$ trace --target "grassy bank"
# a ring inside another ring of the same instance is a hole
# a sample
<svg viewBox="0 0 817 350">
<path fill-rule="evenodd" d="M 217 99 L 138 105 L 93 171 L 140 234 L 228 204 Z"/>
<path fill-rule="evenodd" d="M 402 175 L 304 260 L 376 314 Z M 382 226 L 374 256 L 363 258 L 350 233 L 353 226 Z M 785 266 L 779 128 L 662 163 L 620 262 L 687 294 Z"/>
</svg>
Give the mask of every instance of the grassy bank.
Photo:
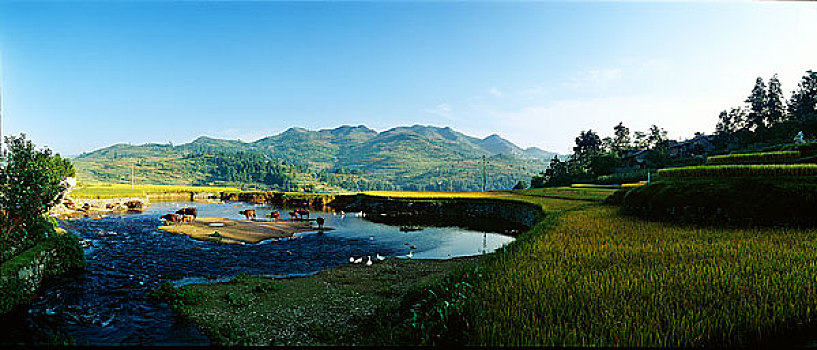
<svg viewBox="0 0 817 350">
<path fill-rule="evenodd" d="M 403 344 L 409 339 L 410 325 L 403 322 L 410 314 L 408 308 L 401 304 L 401 296 L 421 292 L 414 286 L 429 284 L 452 270 L 474 264 L 478 258 L 473 257 L 443 261 L 389 259 L 368 267 L 364 265 L 346 265 L 310 276 L 285 279 L 274 279 L 258 277 L 239 277 L 228 283 L 186 286 L 164 293 L 164 299 L 175 306 L 182 316 L 193 321 L 217 344 L 226 345 L 316 345 L 325 344 L 348 345 L 375 344 Z"/>
<path fill-rule="evenodd" d="M 132 188 L 130 184 L 83 184 L 71 190 L 71 196 L 75 198 L 96 199 L 122 198 L 133 197 L 144 197 L 153 194 L 165 194 L 180 193 L 199 192 L 214 193 L 232 191 L 238 191 L 238 188 L 226 187 L 195 186 L 159 185 L 136 185 Z"/>
</svg>

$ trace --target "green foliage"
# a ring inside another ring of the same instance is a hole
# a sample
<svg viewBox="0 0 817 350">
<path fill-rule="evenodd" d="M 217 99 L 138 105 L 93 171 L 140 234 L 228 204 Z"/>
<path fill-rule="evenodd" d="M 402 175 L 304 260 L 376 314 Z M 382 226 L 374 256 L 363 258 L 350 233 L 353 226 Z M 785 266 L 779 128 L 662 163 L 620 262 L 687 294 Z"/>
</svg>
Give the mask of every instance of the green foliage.
<svg viewBox="0 0 817 350">
<path fill-rule="evenodd" d="M 799 151 L 777 151 L 775 152 L 765 152 L 742 154 L 716 155 L 707 158 L 707 163 L 712 164 L 752 164 L 775 163 L 791 163 L 802 155 Z"/>
<path fill-rule="evenodd" d="M 662 169 L 658 170 L 658 175 L 668 178 L 687 177 L 734 177 L 749 176 L 772 177 L 799 176 L 813 176 L 817 175 L 817 164 L 772 164 L 770 165 L 722 165 L 696 166 Z"/>
<path fill-rule="evenodd" d="M 522 190 L 526 188 L 527 186 L 527 184 L 523 181 L 518 181 L 516 185 L 511 189 L 516 190 Z"/>
<path fill-rule="evenodd" d="M 43 215 L 59 200 L 58 195 L 65 189 L 61 183 L 64 174 L 69 171 L 70 162 L 53 155 L 49 149 L 37 150 L 32 142 L 26 139 L 24 133 L 19 136 L 9 136 L 4 139 L 8 149 L 4 155 L 6 162 L 0 169 L 0 229 L 0 241 L 3 241 L 7 248 L 16 247 L 23 249 L 30 247 L 48 236 L 53 227 L 50 223 L 43 222 Z"/>
<path fill-rule="evenodd" d="M 182 287 L 178 288 L 169 282 L 160 282 L 160 287 L 151 292 L 151 297 L 157 300 L 163 301 L 169 305 L 175 310 L 179 309 L 185 306 L 196 305 L 202 301 L 203 297 L 201 293 L 191 289 Z"/>
<path fill-rule="evenodd" d="M 415 304 L 411 308 L 412 314 L 411 325 L 414 330 L 415 335 L 420 341 L 419 345 L 446 345 L 463 344 L 468 341 L 467 333 L 469 325 L 465 314 L 466 304 L 473 293 L 471 281 L 475 275 L 480 271 L 478 265 L 471 269 L 461 270 L 453 273 L 420 290 L 425 292 L 425 295 L 417 295 L 417 288 L 413 291 L 415 295 L 409 295 L 406 300 L 414 300 Z"/>
</svg>

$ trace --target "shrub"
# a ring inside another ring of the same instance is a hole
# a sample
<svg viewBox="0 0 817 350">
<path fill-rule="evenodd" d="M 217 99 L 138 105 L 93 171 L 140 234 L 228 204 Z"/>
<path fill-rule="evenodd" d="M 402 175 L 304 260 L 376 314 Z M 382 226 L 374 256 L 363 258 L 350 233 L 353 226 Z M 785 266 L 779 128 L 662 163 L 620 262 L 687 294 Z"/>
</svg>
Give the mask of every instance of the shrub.
<svg viewBox="0 0 817 350">
<path fill-rule="evenodd" d="M 159 288 L 151 292 L 151 297 L 158 300 L 166 302 L 169 305 L 175 310 L 187 305 L 193 305 L 197 304 L 203 300 L 203 295 L 199 292 L 185 288 L 178 288 L 169 282 L 161 282 Z"/>
</svg>

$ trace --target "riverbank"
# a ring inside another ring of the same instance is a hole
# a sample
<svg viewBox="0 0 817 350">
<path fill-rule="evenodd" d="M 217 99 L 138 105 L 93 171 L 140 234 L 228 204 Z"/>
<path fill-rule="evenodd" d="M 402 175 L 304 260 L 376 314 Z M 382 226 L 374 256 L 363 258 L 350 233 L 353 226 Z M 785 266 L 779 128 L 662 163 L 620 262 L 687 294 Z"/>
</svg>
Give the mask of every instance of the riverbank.
<svg viewBox="0 0 817 350">
<path fill-rule="evenodd" d="M 28 303 L 36 297 L 38 292 L 46 282 L 66 274 L 74 273 L 82 269 L 85 265 L 83 250 L 79 245 L 77 237 L 67 233 L 61 233 L 44 240 L 33 247 L 4 262 L 0 266 L 0 315 L 7 313 L 19 305 Z"/>
<path fill-rule="evenodd" d="M 403 298 L 405 309 L 414 309 L 414 313 L 396 313 L 401 320 L 389 324 L 413 324 L 408 328 L 371 326 L 367 329 L 382 330 L 368 344 L 439 344 L 573 346 L 735 346 L 791 344 L 780 339 L 799 339 L 815 326 L 814 318 L 817 265 L 802 262 L 817 260 L 817 229 L 777 228 L 733 228 L 653 222 L 622 215 L 617 207 L 601 204 L 601 195 L 562 188 L 504 193 L 468 194 L 468 198 L 502 197 L 540 206 L 543 218 L 508 247 L 484 257 L 474 266 L 473 273 L 449 270 L 442 282 L 415 285 L 427 298 Z M 192 321 L 229 326 L 230 318 L 251 317 L 242 311 L 201 307 L 190 313 Z M 282 294 L 281 298 L 291 301 L 301 316 L 319 313 L 307 308 L 324 290 L 315 289 L 296 296 Z M 248 290 L 222 284 L 210 288 L 220 288 L 223 302 L 241 306 L 243 300 L 253 300 Z M 235 339 L 249 339 L 273 321 L 259 318 L 245 328 L 225 327 L 216 329 L 244 329 Z M 334 335 L 332 328 L 317 322 L 313 333 Z M 363 277 L 350 275 L 349 286 L 366 282 Z M 391 193 L 387 197 L 413 197 L 422 200 L 422 195 Z M 337 314 L 353 313 L 357 305 L 350 303 Z M 339 269 L 358 267 L 350 264 Z"/>
<path fill-rule="evenodd" d="M 298 221 L 271 221 L 237 220 L 222 218 L 198 218 L 192 222 L 172 224 L 158 227 L 158 229 L 168 232 L 185 234 L 194 239 L 205 241 L 210 241 L 225 244 L 253 244 L 270 239 L 285 238 L 292 238 L 294 233 L 317 231 L 310 222 Z"/>
<path fill-rule="evenodd" d="M 195 323 L 215 343 L 221 345 L 387 345 L 410 344 L 411 325 L 403 322 L 410 316 L 411 305 L 405 305 L 404 300 L 423 296 L 427 285 L 455 270 L 473 266 L 481 257 L 465 257 L 447 260 L 414 260 L 393 258 L 375 262 L 371 267 L 364 264 L 349 264 L 308 276 L 279 279 L 259 277 L 239 277 L 227 283 L 182 286 L 177 297 L 197 300 L 190 305 L 182 305 L 177 309 L 181 316 Z"/>
</svg>

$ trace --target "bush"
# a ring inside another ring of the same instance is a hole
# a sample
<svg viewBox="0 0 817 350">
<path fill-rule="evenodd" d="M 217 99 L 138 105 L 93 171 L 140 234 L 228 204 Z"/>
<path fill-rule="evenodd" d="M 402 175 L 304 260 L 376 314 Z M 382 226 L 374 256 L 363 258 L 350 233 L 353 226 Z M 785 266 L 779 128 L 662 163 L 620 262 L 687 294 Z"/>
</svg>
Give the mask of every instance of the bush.
<svg viewBox="0 0 817 350">
<path fill-rule="evenodd" d="M 706 166 L 695 166 L 675 168 L 661 169 L 657 173 L 662 177 L 668 178 L 689 177 L 745 177 L 750 176 L 763 177 L 774 176 L 778 177 L 783 176 L 817 176 L 817 164 L 778 164 L 774 165 L 728 165 Z"/>
<path fill-rule="evenodd" d="M 774 152 L 765 152 L 741 154 L 718 155 L 707 157 L 707 164 L 766 164 L 789 163 L 796 161 L 801 155 L 800 151 L 778 151 Z"/>
<path fill-rule="evenodd" d="M 203 295 L 199 292 L 185 288 L 178 288 L 169 282 L 161 282 L 159 288 L 151 292 L 151 297 L 157 300 L 164 301 L 175 310 L 188 305 L 195 305 L 203 300 Z"/>
</svg>

